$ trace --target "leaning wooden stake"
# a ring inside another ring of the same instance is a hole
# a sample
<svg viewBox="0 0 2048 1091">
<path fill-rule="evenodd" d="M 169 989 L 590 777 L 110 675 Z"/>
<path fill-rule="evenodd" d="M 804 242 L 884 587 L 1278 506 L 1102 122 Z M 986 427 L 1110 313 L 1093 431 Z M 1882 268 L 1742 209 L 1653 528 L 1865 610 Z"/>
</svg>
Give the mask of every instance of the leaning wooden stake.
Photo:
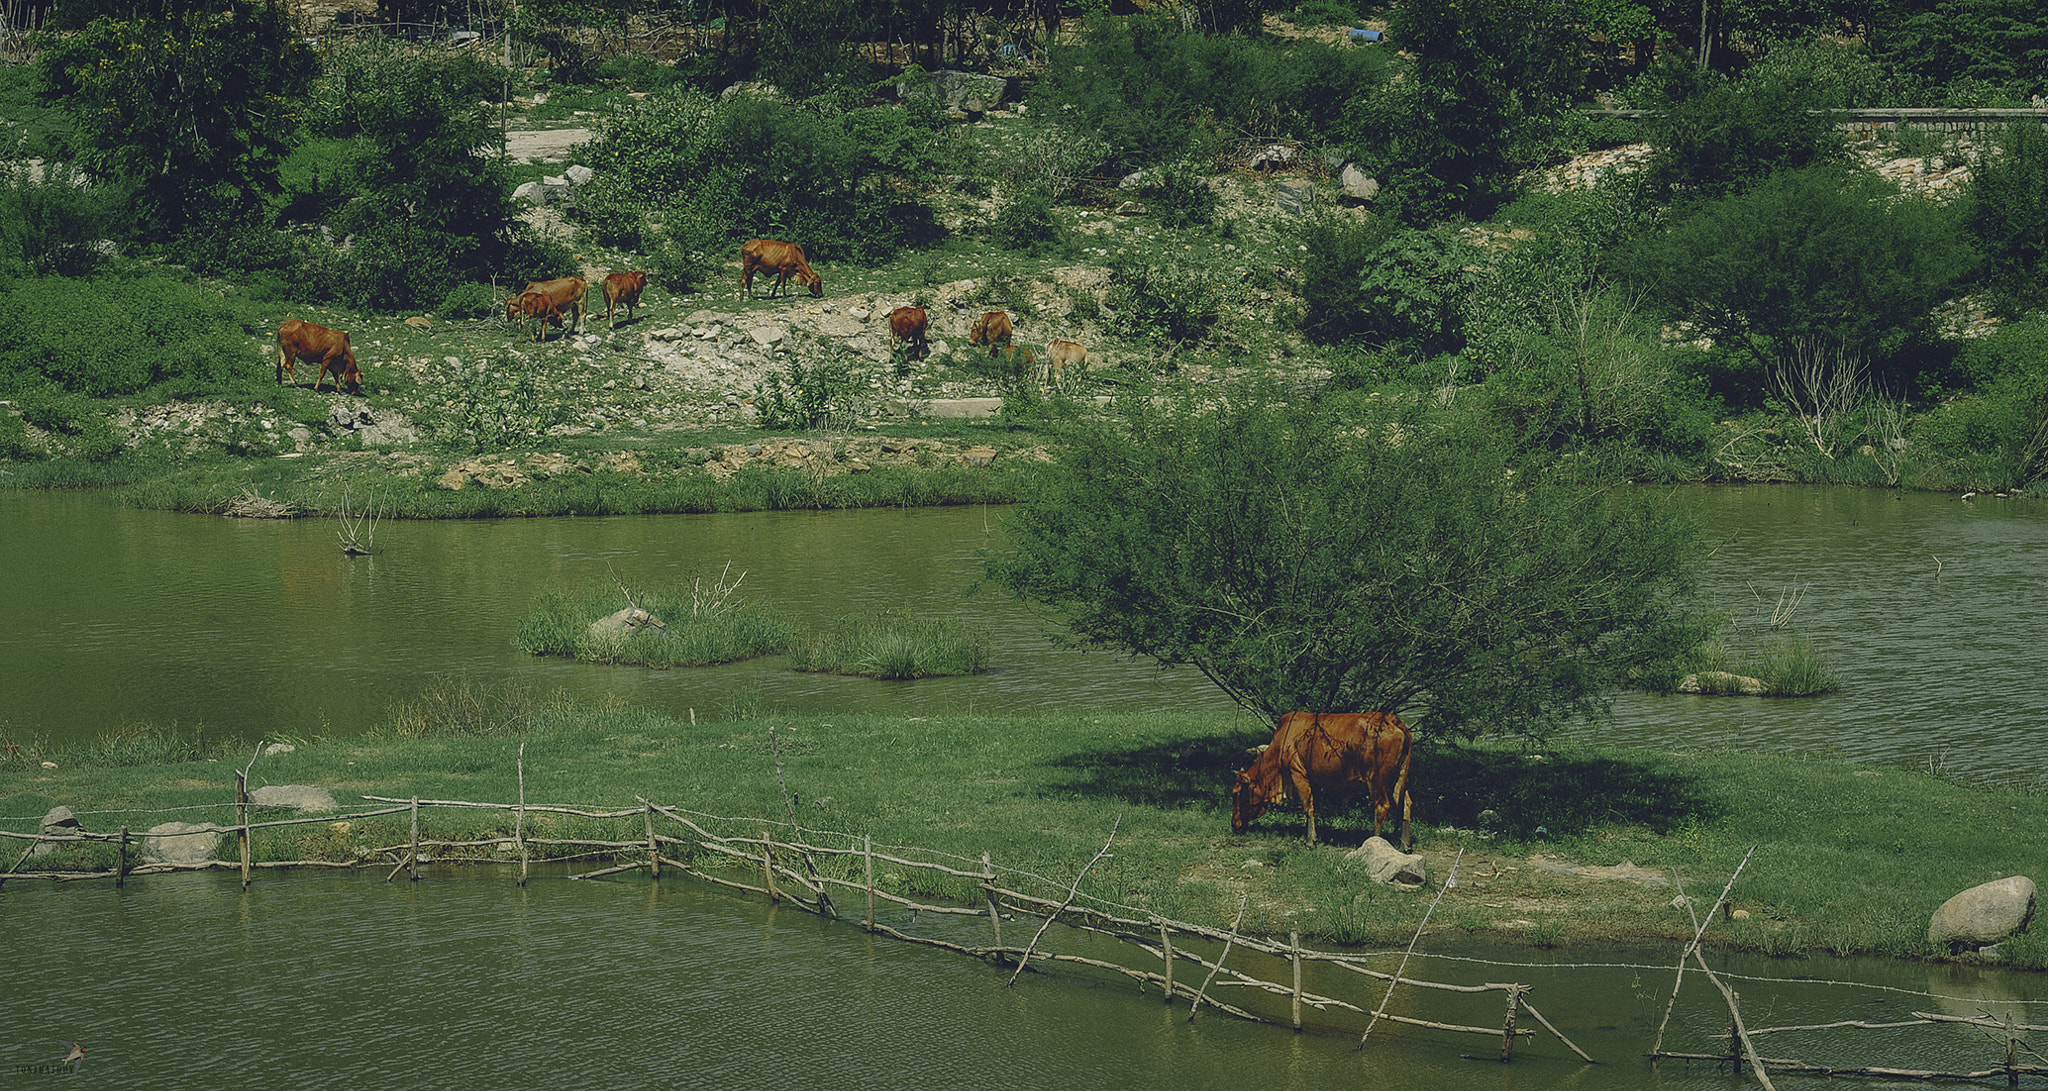
<svg viewBox="0 0 2048 1091">
<path fill-rule="evenodd" d="M 1089 871 L 1107 855 L 1121 822 L 1121 812 L 1113 824 L 1112 830 L 1102 849 L 1078 872 L 1066 898 L 1060 907 L 1048 915 L 1024 951 L 1020 954 L 1016 968 L 1005 987 L 1013 986 L 1024 968 L 1038 941 L 1060 913 L 1070 906 L 1078 895 L 1078 887 Z"/>
<path fill-rule="evenodd" d="M 865 927 L 868 932 L 875 931 L 875 905 L 874 860 L 871 835 L 863 835 L 863 848 L 865 865 L 866 915 Z"/>
<path fill-rule="evenodd" d="M 781 897 L 776 887 L 773 872 L 774 863 L 769 831 L 763 827 L 761 834 L 765 888 L 772 903 L 781 901 Z"/>
<path fill-rule="evenodd" d="M 1293 1029 L 1298 1033 L 1303 1029 L 1303 1022 L 1301 1013 L 1303 990 L 1302 978 L 1303 974 L 1301 940 L 1299 930 L 1290 930 L 1290 960 L 1292 964 L 1293 985 L 1291 1003 L 1291 1013 Z"/>
<path fill-rule="evenodd" d="M 1516 1017 L 1522 986 L 1510 983 L 1506 988 L 1507 999 L 1502 1043 L 1499 1060 L 1504 1064 L 1511 1062 L 1515 1031 Z"/>
<path fill-rule="evenodd" d="M 658 881 L 660 877 L 660 859 L 658 843 L 653 823 L 653 809 L 651 803 L 647 803 L 644 810 L 645 828 L 650 859 L 650 877 Z"/>
<path fill-rule="evenodd" d="M 418 881 L 419 875 L 419 802 L 416 796 L 411 800 L 411 839 L 409 857 L 409 881 Z"/>
<path fill-rule="evenodd" d="M 529 852 L 523 837 L 523 826 L 526 808 L 525 803 L 523 762 L 524 742 L 519 747 L 517 756 L 518 806 L 515 817 L 515 843 L 520 855 L 520 870 L 517 885 L 523 888 L 527 882 L 529 870 Z"/>
<path fill-rule="evenodd" d="M 1209 986 L 1227 958 L 1233 945 L 1248 902 L 1248 894 L 1241 894 L 1239 907 L 1224 947 L 1191 1002 L 1190 1011 L 1187 1022 L 1193 1021 Z"/>
<path fill-rule="evenodd" d="M 251 857 L 250 834 L 248 823 L 247 773 L 239 770 L 236 777 L 236 815 L 242 888 L 246 891 L 251 883 Z"/>
<path fill-rule="evenodd" d="M 1746 1030 L 1739 1008 L 1739 994 L 1728 987 L 1708 966 L 1699 950 L 1694 949 L 1693 957 L 1707 978 L 1723 995 L 1731 1010 L 1731 1046 L 1734 1057 L 1735 1070 L 1739 1074 L 1742 1057 L 1746 1055 L 1758 1081 L 1768 1091 L 1775 1091 L 1775 1087 L 1755 1049 L 1754 1043 Z"/>
<path fill-rule="evenodd" d="M 999 964 L 1003 956 L 1003 946 L 1000 908 L 996 897 L 991 857 L 987 851 L 983 853 L 983 880 L 982 885 L 991 923 L 994 947 Z"/>
<path fill-rule="evenodd" d="M 1163 1001 L 1170 1005 L 1174 989 L 1173 981 L 1175 956 L 1171 940 L 1171 933 L 1165 918 L 1159 918 L 1159 925 L 1164 965 L 1163 976 Z"/>
<path fill-rule="evenodd" d="M 1715 904 L 1704 917 L 1695 917 L 1695 935 L 1682 952 L 1678 961 L 1673 989 L 1651 1053 L 1653 1064 L 1661 1050 L 1661 1044 L 1675 1005 L 1684 975 L 1686 958 L 1696 952 L 1706 926 L 1713 918 L 1714 912 L 1728 897 L 1735 882 L 1757 849 L 1754 844 L 1730 877 Z"/>
<path fill-rule="evenodd" d="M 1444 893 L 1456 887 L 1455 876 L 1464 850 L 1461 846 L 1436 897 L 1431 903 L 1412 937 L 1402 961 L 1389 982 L 1387 991 L 1362 1034 L 1357 1049 L 1362 1050 L 1372 1030 L 1384 1014 L 1395 988 L 1399 983 L 1416 944 Z"/>
</svg>

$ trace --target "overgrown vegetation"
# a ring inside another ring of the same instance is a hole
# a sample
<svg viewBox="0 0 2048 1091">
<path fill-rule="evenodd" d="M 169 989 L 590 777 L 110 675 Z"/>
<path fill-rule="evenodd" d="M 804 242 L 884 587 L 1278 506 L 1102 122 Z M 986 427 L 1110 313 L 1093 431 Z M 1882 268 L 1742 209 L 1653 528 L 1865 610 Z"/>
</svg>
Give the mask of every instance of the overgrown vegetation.
<svg viewBox="0 0 2048 1091">
<path fill-rule="evenodd" d="M 889 681 L 980 673 L 988 668 L 988 650 L 985 636 L 968 630 L 952 619 L 920 619 L 900 610 L 837 618 L 829 627 L 802 637 L 791 649 L 791 667 L 800 671 L 869 676 Z"/>
</svg>

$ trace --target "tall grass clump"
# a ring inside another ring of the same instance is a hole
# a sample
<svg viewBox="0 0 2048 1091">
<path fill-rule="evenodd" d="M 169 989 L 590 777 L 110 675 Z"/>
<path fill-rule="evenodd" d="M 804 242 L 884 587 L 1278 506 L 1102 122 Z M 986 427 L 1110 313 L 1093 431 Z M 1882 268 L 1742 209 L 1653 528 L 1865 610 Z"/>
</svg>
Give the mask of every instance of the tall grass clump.
<svg viewBox="0 0 2048 1091">
<path fill-rule="evenodd" d="M 535 727 L 535 701 L 531 690 L 512 682 L 494 685 L 462 675 L 443 675 L 431 679 L 416 699 L 396 704 L 389 713 L 384 733 L 410 739 L 443 736 L 504 736 L 530 733 Z"/>
<path fill-rule="evenodd" d="M 985 636 L 950 619 L 917 619 L 902 611 L 887 611 L 877 614 L 841 617 L 826 631 L 810 634 L 791 649 L 792 668 L 801 671 L 870 676 L 886 680 L 977 674 L 987 669 L 988 650 Z"/>
<path fill-rule="evenodd" d="M 794 629 L 767 608 L 734 597 L 741 576 L 722 575 L 710 583 L 700 577 L 687 586 L 646 591 L 593 587 L 580 592 L 557 591 L 546 594 L 520 626 L 514 642 L 521 651 L 536 655 L 557 655 L 599 663 L 666 668 L 724 663 L 786 651 L 796 638 Z"/>
</svg>

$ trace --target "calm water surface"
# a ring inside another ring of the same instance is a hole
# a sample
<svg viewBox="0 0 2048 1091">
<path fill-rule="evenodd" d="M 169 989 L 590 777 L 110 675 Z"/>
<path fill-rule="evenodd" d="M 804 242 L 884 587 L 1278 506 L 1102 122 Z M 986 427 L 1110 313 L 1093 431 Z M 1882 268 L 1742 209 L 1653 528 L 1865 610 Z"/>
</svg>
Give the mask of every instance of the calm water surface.
<svg viewBox="0 0 2048 1091">
<path fill-rule="evenodd" d="M 141 876 L 126 886 L 9 881 L 0 892 L 0 983 L 11 1013 L 0 1033 L 0 1072 L 54 1062 L 72 1040 L 88 1049 L 82 1077 L 107 1087 L 417 1088 L 706 1087 L 1153 1089 L 1369 1087 L 1717 1091 L 1742 1084 L 1711 1065 L 1645 1061 L 1672 987 L 1671 952 L 1619 953 L 1602 966 L 1567 966 L 1457 941 L 1456 953 L 1520 966 L 1423 956 L 1408 967 L 1414 976 L 1449 982 L 1515 981 L 1535 986 L 1530 999 L 1564 1034 L 1603 1063 L 1587 1067 L 1541 1031 L 1503 1067 L 1496 1039 L 1381 1024 L 1360 1053 L 1361 1015 L 1309 1013 L 1304 1035 L 1205 1013 L 1190 1025 L 1185 1002 L 1163 1006 L 1158 993 L 1063 965 L 1005 988 L 1008 972 L 963 957 L 871 938 L 858 928 L 688 883 L 578 882 L 542 875 L 520 890 L 505 872 L 480 869 L 387 884 L 380 873 L 263 874 L 246 894 L 231 875 Z M 1716 969 L 1737 974 L 1857 978 L 1864 986 L 1737 980 L 1749 1026 L 1909 1018 L 1910 1011 L 1995 1012 L 2038 1024 L 2048 1015 L 2042 976 L 1869 961 L 1778 962 L 1724 957 Z M 1773 1054 L 1823 1062 L 1942 1068 L 1988 1067 L 2000 1051 L 1972 1030 L 1920 1029 L 1771 1038 Z M 1711 1052 L 1727 1009 L 1694 972 L 1681 995 L 1666 1047 Z M 1442 1021 L 1499 1026 L 1499 994 L 1469 998 L 1401 991 L 1387 1010 Z M 1311 974 L 1307 986 L 1376 1007 L 1384 986 Z M 986 939 L 972 921 L 930 921 L 905 928 Z M 1236 991 L 1227 998 L 1285 1019 L 1285 1006 Z M 1061 951 L 1106 953 L 1054 930 L 1047 941 Z"/>
</svg>

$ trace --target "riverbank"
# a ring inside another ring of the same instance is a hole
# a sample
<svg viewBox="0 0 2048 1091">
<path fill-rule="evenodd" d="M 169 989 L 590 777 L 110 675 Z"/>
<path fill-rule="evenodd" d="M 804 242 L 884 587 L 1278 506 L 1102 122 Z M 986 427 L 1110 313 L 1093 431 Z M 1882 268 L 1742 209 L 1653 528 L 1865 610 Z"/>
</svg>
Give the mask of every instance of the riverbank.
<svg viewBox="0 0 2048 1091">
<path fill-rule="evenodd" d="M 1681 888 L 1703 911 L 1754 846 L 1730 897 L 1732 914 L 1707 928 L 1710 945 L 1782 956 L 1870 954 L 1903 958 L 1946 958 L 1924 941 L 1929 914 L 1956 891 L 2034 867 L 2048 830 L 2048 811 L 2039 795 L 1971 789 L 1914 769 L 1768 755 L 1731 747 L 1683 751 L 1608 748 L 1419 750 L 1416 762 L 1416 847 L 1429 860 L 1430 884 L 1419 892 L 1377 887 L 1343 857 L 1369 833 L 1356 809 L 1322 822 L 1325 845 L 1304 845 L 1298 810 L 1272 811 L 1241 837 L 1230 834 L 1227 782 L 1261 732 L 1235 716 L 1053 716 L 1020 718 L 755 715 L 694 724 L 632 708 L 508 700 L 501 693 L 454 708 L 402 710 L 380 736 L 301 741 L 255 760 L 249 783 L 327 786 L 345 811 L 369 809 L 363 795 L 508 803 L 518 799 L 521 743 L 528 802 L 633 809 L 638 797 L 700 813 L 799 822 L 815 842 L 839 836 L 955 854 L 1067 882 L 1116 830 L 1112 854 L 1083 881 L 1083 892 L 1146 913 L 1226 928 L 1243 896 L 1246 930 L 1360 944 L 1404 944 L 1419 928 L 1443 941 L 1469 935 L 1545 947 L 1592 947 L 1619 941 L 1680 943 L 1693 933 L 1692 914 L 1673 903 Z M 19 738 L 0 764 L 0 810 L 10 831 L 31 832 L 49 807 L 70 806 L 90 830 L 143 829 L 165 820 L 232 822 L 233 773 L 250 755 L 173 739 L 127 737 L 56 752 Z M 407 839 L 403 814 L 259 832 L 255 859 L 393 864 L 372 850 Z M 458 840 L 511 834 L 509 811 L 435 810 L 429 836 Z M 638 817 L 620 821 L 530 817 L 527 836 L 645 838 Z M 113 848 L 101 844 L 39 859 L 33 866 L 112 866 Z M 2001 947 L 2010 965 L 2048 968 L 2038 929 Z M 959 895 L 917 886 L 916 876 L 880 876 L 903 894 Z"/>
</svg>

